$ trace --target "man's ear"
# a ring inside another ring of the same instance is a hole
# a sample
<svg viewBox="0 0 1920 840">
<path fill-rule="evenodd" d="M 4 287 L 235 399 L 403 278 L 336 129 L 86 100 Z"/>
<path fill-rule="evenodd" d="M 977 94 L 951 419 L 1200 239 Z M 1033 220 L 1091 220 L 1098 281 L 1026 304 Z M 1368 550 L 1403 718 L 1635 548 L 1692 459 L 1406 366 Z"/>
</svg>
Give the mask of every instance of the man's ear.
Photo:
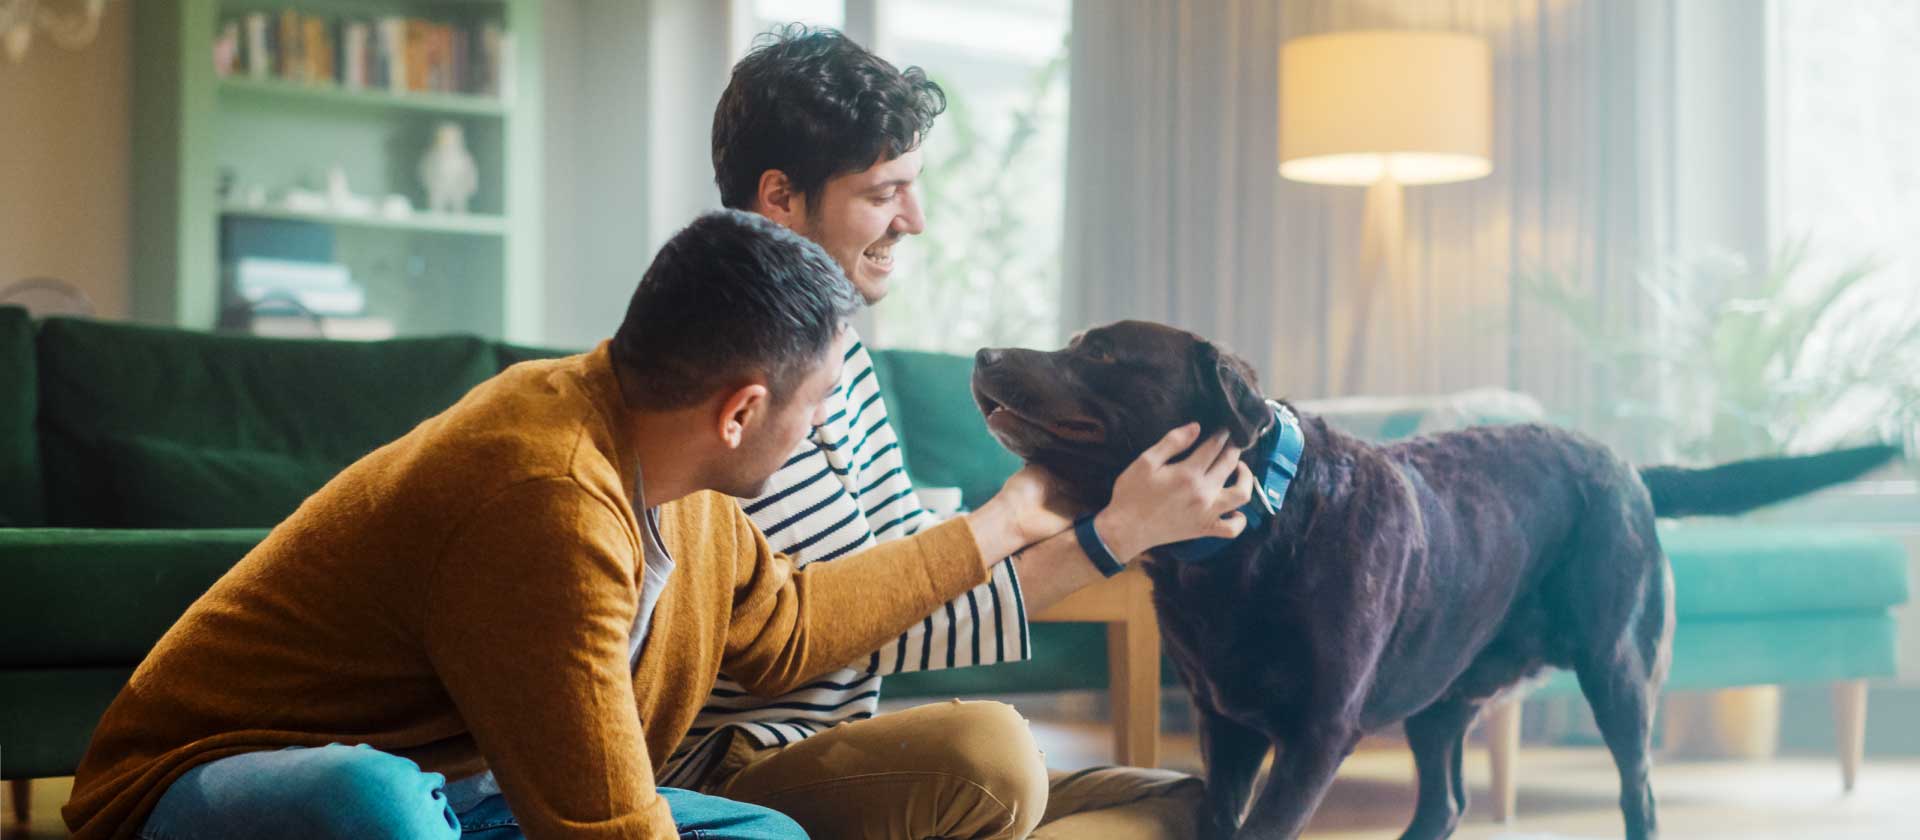
<svg viewBox="0 0 1920 840">
<path fill-rule="evenodd" d="M 1272 411 L 1257 388 L 1257 376 L 1246 362 L 1234 355 L 1222 352 L 1213 343 L 1201 342 L 1195 348 L 1195 381 L 1203 397 L 1201 420 L 1204 428 L 1227 428 L 1231 445 L 1243 448 L 1249 447 L 1273 419 Z"/>
<path fill-rule="evenodd" d="M 729 448 L 737 449 L 742 444 L 746 430 L 762 420 L 771 405 L 770 392 L 764 383 L 753 382 L 723 394 L 717 418 L 717 431 L 723 443 Z"/>
<path fill-rule="evenodd" d="M 761 174 L 756 192 L 757 207 L 756 211 L 784 227 L 794 230 L 806 215 L 806 200 L 794 188 L 791 180 L 782 170 L 768 169 Z"/>
</svg>

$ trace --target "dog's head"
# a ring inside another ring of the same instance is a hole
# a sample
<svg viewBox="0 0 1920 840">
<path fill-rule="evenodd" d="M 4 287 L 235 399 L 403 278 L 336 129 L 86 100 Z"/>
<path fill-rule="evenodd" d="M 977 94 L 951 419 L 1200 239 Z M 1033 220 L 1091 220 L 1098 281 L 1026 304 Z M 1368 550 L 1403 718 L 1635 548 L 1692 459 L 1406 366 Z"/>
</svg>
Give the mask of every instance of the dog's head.
<svg viewBox="0 0 1920 840">
<path fill-rule="evenodd" d="M 991 348 L 978 351 L 973 378 L 973 394 L 991 432 L 1008 449 L 1028 462 L 1048 468 L 1085 501 L 1104 505 L 1114 481 L 1129 463 L 1173 428 L 1198 420 L 1204 436 L 1224 427 L 1235 445 L 1247 448 L 1271 423 L 1274 415 L 1257 388 L 1255 374 L 1247 363 L 1192 333 L 1150 322 L 1124 321 L 1083 332 L 1058 352 Z"/>
</svg>

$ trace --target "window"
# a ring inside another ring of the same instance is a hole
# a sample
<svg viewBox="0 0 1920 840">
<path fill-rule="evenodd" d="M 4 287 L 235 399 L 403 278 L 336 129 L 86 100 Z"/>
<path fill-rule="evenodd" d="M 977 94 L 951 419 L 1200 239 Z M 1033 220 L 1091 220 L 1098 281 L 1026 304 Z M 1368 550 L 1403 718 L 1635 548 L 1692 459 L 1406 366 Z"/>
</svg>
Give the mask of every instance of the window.
<svg viewBox="0 0 1920 840">
<path fill-rule="evenodd" d="M 1920 67 L 1920 5 L 1908 0 L 1775 0 L 1772 12 L 1770 102 L 1774 129 L 1771 148 L 1773 239 L 1778 249 L 1804 241 L 1807 259 L 1785 287 L 1788 295 L 1811 295 L 1853 264 L 1871 259 L 1879 268 L 1835 303 L 1825 334 L 1809 341 L 1807 367 L 1840 370 L 1863 381 L 1863 387 L 1820 419 L 1836 427 L 1877 415 L 1910 434 L 1920 411 L 1920 308 L 1920 236 Z M 1890 341 L 1908 352 L 1885 353 Z"/>
<path fill-rule="evenodd" d="M 928 229 L 896 249 L 898 263 L 889 298 L 874 309 L 874 329 L 867 339 L 876 345 L 970 354 L 982 346 L 1057 346 L 1066 169 L 1067 52 L 1070 0 L 853 0 L 855 15 L 839 0 L 748 0 L 747 22 L 758 32 L 791 21 L 840 26 L 897 66 L 919 65 L 946 91 L 948 108 L 924 143 L 925 167 L 920 185 Z M 853 21 L 873 21 L 874 37 L 865 38 Z"/>
<path fill-rule="evenodd" d="M 1886 274 L 1903 274 L 1911 280 L 1920 262 L 1920 154 L 1920 34 L 1920 5 L 1908 0 L 1850 0 L 1842 5 L 1812 0 L 1776 0 L 1774 104 L 1779 126 L 1775 151 L 1776 239 L 1809 236 L 1817 248 L 1847 254 L 1878 254 L 1887 262 Z"/>
<path fill-rule="evenodd" d="M 799 23 L 845 30 L 845 9 L 842 0 L 745 0 L 743 5 L 734 7 L 741 13 L 737 16 L 748 26 L 741 43 L 749 44 L 753 35 L 765 32 L 780 24 Z"/>
</svg>

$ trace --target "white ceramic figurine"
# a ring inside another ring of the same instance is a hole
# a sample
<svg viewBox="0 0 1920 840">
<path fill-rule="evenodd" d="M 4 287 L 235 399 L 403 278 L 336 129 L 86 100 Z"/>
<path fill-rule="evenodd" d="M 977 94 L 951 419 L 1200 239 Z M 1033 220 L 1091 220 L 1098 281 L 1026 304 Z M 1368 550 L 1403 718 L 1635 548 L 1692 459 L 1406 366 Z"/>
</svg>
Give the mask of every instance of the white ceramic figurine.
<svg viewBox="0 0 1920 840">
<path fill-rule="evenodd" d="M 421 160 L 419 173 L 427 194 L 427 208 L 430 212 L 467 213 L 467 204 L 477 188 L 478 176 L 476 162 L 465 147 L 462 126 L 453 122 L 443 122 L 437 128 L 434 142 Z"/>
</svg>

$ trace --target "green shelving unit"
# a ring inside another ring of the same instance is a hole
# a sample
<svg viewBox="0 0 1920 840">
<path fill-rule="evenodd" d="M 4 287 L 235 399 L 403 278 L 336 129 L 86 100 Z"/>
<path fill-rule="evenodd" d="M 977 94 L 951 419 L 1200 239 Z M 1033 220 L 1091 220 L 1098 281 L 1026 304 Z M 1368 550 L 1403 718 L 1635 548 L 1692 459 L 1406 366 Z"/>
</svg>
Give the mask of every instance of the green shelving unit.
<svg viewBox="0 0 1920 840">
<path fill-rule="evenodd" d="M 417 212 L 405 217 L 385 217 L 377 215 L 350 215 L 326 212 L 310 212 L 271 207 L 250 207 L 238 205 L 225 205 L 221 211 L 222 216 L 298 220 L 349 228 L 400 231 L 465 234 L 483 236 L 505 236 L 508 230 L 506 218 L 500 215 L 475 213 L 453 214 Z"/>
<path fill-rule="evenodd" d="M 219 92 L 223 98 L 237 100 L 252 97 L 310 102 L 361 108 L 432 112 L 441 114 L 504 117 L 509 112 L 506 103 L 497 97 L 461 94 L 423 93 L 393 93 L 363 90 L 347 90 L 328 85 L 306 84 L 268 79 L 228 78 L 218 81 Z"/>
<path fill-rule="evenodd" d="M 541 341 L 541 153 L 540 0 L 153 0 L 134 4 L 135 74 L 133 129 L 133 314 L 141 321 L 197 328 L 214 327 L 223 303 L 222 229 L 234 219 L 275 219 L 326 226 L 334 241 L 334 256 L 367 291 L 368 316 L 391 321 L 398 335 L 464 332 L 529 344 Z M 458 23 L 497 22 L 511 43 L 510 96 L 345 89 L 333 84 L 216 74 L 212 50 L 222 22 L 252 12 L 278 13 L 285 8 L 311 15 L 374 18 L 391 15 Z M 465 214 L 429 213 L 416 169 L 439 123 L 459 123 L 479 170 L 479 187 Z M 322 189 L 329 168 L 341 167 L 354 193 L 377 200 L 390 193 L 404 195 L 416 210 L 400 216 L 289 209 L 278 197 L 289 187 Z M 248 204 L 245 193 L 262 191 L 269 200 Z"/>
</svg>

